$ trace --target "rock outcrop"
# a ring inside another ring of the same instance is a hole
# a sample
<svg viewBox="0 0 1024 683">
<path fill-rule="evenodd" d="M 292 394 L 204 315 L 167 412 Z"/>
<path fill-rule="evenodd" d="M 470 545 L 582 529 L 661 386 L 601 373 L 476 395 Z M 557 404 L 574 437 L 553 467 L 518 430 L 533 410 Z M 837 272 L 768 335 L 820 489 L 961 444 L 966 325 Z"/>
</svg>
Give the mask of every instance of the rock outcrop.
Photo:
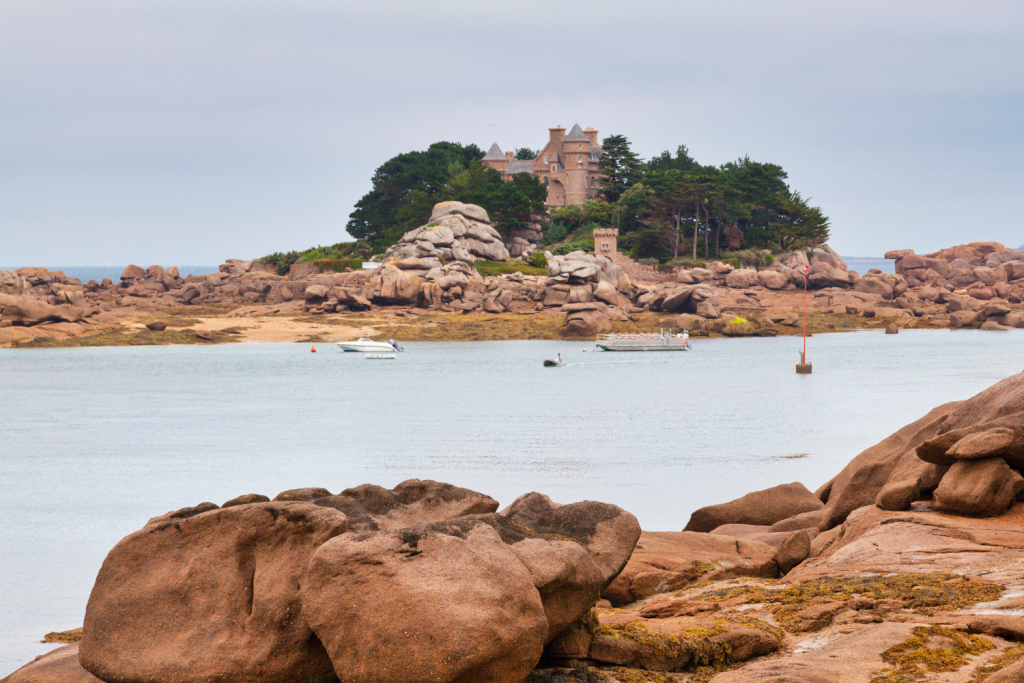
<svg viewBox="0 0 1024 683">
<path fill-rule="evenodd" d="M 422 259 L 426 258 L 465 262 L 471 264 L 478 258 L 493 261 L 505 261 L 511 257 L 502 240 L 501 235 L 492 227 L 486 210 L 476 205 L 457 202 L 443 202 L 435 205 L 428 223 L 407 233 L 393 246 L 385 252 L 385 260 Z"/>
<path fill-rule="evenodd" d="M 683 531 L 709 532 L 725 524 L 771 525 L 799 514 L 818 511 L 824 507 L 822 501 L 800 483 L 795 482 L 752 493 L 730 502 L 706 507 L 699 509 L 692 514 Z"/>
<path fill-rule="evenodd" d="M 626 564 L 641 533 L 635 517 L 614 506 L 590 501 L 560 506 L 539 493 L 523 495 L 498 515 L 498 502 L 482 494 L 438 482 L 410 480 L 390 490 L 368 484 L 333 494 L 324 488 L 312 487 L 284 491 L 273 500 L 251 493 L 219 506 L 207 502 L 157 517 L 116 545 L 103 564 L 88 603 L 79 659 L 86 672 L 106 681 L 228 680 L 242 683 L 346 680 L 384 682 L 485 680 L 521 683 L 537 663 L 545 646 L 584 616 Z"/>
</svg>

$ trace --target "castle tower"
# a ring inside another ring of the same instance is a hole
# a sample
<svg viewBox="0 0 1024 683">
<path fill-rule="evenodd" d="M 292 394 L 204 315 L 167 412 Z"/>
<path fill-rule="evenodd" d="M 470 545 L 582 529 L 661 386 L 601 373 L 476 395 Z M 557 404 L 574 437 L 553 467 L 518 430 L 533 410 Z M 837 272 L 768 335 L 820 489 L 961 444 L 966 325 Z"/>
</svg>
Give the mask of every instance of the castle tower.
<svg viewBox="0 0 1024 683">
<path fill-rule="evenodd" d="M 614 261 L 614 256 L 617 252 L 617 238 L 619 233 L 618 229 L 612 228 L 598 228 L 593 231 L 595 247 L 595 254 L 604 256 Z"/>
<path fill-rule="evenodd" d="M 487 153 L 482 160 L 485 165 L 495 169 L 503 174 L 509 165 L 509 158 L 506 154 L 502 152 L 501 148 L 494 142 Z"/>
<path fill-rule="evenodd" d="M 598 131 L 591 127 L 584 130 L 584 133 L 591 142 L 594 147 L 599 146 L 598 139 Z"/>
<path fill-rule="evenodd" d="M 567 205 L 582 205 L 590 195 L 588 191 L 590 163 L 591 140 L 583 131 L 577 122 L 561 142 L 562 152 L 562 162 L 565 168 L 566 180 L 565 196 Z"/>
</svg>

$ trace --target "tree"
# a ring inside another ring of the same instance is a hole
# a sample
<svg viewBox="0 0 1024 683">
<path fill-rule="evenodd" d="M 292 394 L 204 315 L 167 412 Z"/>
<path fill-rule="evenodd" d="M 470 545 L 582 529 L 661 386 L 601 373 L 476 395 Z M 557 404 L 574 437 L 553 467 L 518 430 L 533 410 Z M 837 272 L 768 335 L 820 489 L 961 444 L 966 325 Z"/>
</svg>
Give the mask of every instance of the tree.
<svg viewBox="0 0 1024 683">
<path fill-rule="evenodd" d="M 822 212 L 820 208 L 808 206 L 808 200 L 803 199 L 799 192 L 788 193 L 780 199 L 777 218 L 771 225 L 781 250 L 788 251 L 797 242 L 808 242 L 816 246 L 826 241 L 829 237 L 829 220 Z"/>
<path fill-rule="evenodd" d="M 676 156 L 673 158 L 670 152 L 666 150 L 658 156 L 651 159 L 647 164 L 649 172 L 665 171 L 674 169 L 683 172 L 693 172 L 698 171 L 703 167 L 690 156 L 686 145 L 679 145 L 676 152 Z"/>
<path fill-rule="evenodd" d="M 673 170 L 654 173 L 648 180 L 653 191 L 647 199 L 644 224 L 655 231 L 672 254 L 673 259 L 678 257 L 682 234 L 681 225 L 683 220 L 689 216 L 694 207 L 695 196 L 692 176 Z"/>
<path fill-rule="evenodd" d="M 457 201 L 479 205 L 488 211 L 488 215 L 497 230 L 503 233 L 525 227 L 537 216 L 544 216 L 546 212 L 545 202 L 548 190 L 537 177 L 527 173 L 515 174 L 510 181 L 503 181 L 500 172 L 476 162 L 468 168 L 453 173 L 445 187 L 433 201 Z"/>
<path fill-rule="evenodd" d="M 536 151 L 528 147 L 523 147 L 515 149 L 514 158 L 517 160 L 533 160 L 539 155 L 539 151 Z"/>
<path fill-rule="evenodd" d="M 474 165 L 479 166 L 484 153 L 475 145 L 464 145 L 448 142 L 433 143 L 426 151 L 416 151 L 398 155 L 389 160 L 376 170 L 372 178 L 372 189 L 357 202 L 346 228 L 353 237 L 367 241 L 378 251 L 394 243 L 403 232 L 422 223 L 431 214 L 428 209 L 446 185 L 453 169 L 466 169 Z"/>
<path fill-rule="evenodd" d="M 624 135 L 614 135 L 604 139 L 602 143 L 602 152 L 599 162 L 599 169 L 601 173 L 600 184 L 601 191 L 606 200 L 610 202 L 616 202 L 627 189 L 641 178 L 643 166 L 639 158 L 631 149 L 630 143 Z"/>
<path fill-rule="evenodd" d="M 748 241 L 766 247 L 774 242 L 771 225 L 782 197 L 790 191 L 785 181 L 788 177 L 785 171 L 778 165 L 754 162 L 748 157 L 725 164 L 721 167 L 722 181 L 741 197 L 746 207 L 738 221 Z"/>
</svg>

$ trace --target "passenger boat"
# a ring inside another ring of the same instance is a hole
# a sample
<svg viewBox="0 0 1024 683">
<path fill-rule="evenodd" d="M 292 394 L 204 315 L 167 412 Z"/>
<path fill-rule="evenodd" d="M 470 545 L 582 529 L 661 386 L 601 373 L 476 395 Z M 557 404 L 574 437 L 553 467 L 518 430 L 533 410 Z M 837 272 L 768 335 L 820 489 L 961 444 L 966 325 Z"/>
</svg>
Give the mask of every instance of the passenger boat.
<svg viewBox="0 0 1024 683">
<path fill-rule="evenodd" d="M 615 333 L 597 335 L 596 346 L 606 351 L 686 351 L 690 349 L 688 333 L 684 331 L 677 334 L 662 331 L 658 333 L 645 333 L 631 334 Z"/>
<path fill-rule="evenodd" d="M 351 342 L 337 342 L 337 346 L 342 350 L 347 352 L 380 353 L 391 353 L 403 351 L 396 341 L 392 339 L 385 342 L 379 342 L 366 338 L 362 338 L 357 341 Z"/>
</svg>

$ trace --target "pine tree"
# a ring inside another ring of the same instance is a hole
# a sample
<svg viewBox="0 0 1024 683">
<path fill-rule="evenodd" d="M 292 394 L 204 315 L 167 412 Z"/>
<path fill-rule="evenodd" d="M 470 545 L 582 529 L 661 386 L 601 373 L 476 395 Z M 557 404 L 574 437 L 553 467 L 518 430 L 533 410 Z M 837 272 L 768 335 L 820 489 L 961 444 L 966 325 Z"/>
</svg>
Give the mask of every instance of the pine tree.
<svg viewBox="0 0 1024 683">
<path fill-rule="evenodd" d="M 602 193 L 606 200 L 613 203 L 617 201 L 626 190 L 640 179 L 642 172 L 642 163 L 638 156 L 631 150 L 630 144 L 626 137 L 621 135 L 613 135 L 604 139 L 602 143 L 602 152 L 599 163 L 599 169 L 602 175 L 600 179 Z"/>
</svg>

